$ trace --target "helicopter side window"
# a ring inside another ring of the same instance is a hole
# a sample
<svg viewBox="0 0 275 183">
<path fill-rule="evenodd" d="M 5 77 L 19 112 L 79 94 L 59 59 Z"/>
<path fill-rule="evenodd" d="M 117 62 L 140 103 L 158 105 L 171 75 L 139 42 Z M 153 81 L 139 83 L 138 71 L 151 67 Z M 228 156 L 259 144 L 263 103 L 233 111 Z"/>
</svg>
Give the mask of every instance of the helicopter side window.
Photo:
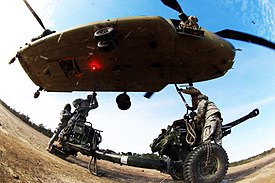
<svg viewBox="0 0 275 183">
<path fill-rule="evenodd" d="M 80 70 L 80 69 L 76 61 L 77 60 L 71 59 L 73 60 L 63 60 L 59 62 L 59 64 L 62 69 L 64 73 L 68 79 L 81 77 L 83 74 Z"/>
</svg>

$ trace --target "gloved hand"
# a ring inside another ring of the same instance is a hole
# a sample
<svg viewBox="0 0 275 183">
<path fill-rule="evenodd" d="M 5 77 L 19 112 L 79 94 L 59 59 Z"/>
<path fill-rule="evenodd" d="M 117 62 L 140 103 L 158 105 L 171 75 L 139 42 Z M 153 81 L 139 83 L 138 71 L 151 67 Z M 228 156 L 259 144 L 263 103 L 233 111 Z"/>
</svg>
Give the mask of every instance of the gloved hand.
<svg viewBox="0 0 275 183">
<path fill-rule="evenodd" d="M 195 113 L 197 112 L 192 111 L 190 114 L 190 116 L 193 120 L 195 118 L 197 114 Z"/>
<path fill-rule="evenodd" d="M 191 107 L 187 104 L 185 105 L 187 109 L 192 111 L 195 110 L 193 107 Z"/>
<path fill-rule="evenodd" d="M 181 88 L 177 88 L 177 91 L 180 92 L 184 89 Z"/>
<path fill-rule="evenodd" d="M 94 99 L 97 95 L 97 93 L 95 92 L 93 92 L 93 97 Z"/>
</svg>

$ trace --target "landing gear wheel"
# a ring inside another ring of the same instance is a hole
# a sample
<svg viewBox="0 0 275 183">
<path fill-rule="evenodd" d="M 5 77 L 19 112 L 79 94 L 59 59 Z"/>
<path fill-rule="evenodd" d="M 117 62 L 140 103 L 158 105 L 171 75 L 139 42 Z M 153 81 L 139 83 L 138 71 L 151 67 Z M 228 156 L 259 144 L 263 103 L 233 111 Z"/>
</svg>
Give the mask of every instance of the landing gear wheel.
<svg viewBox="0 0 275 183">
<path fill-rule="evenodd" d="M 190 152 L 185 161 L 184 164 L 183 174 L 184 174 L 185 181 L 189 183 L 194 182 L 206 183 L 213 182 L 221 182 L 224 177 L 226 174 L 228 167 L 228 158 L 227 154 L 224 149 L 220 146 L 216 144 L 209 143 L 207 144 L 203 144 L 199 146 Z"/>
<path fill-rule="evenodd" d="M 98 30 L 94 33 L 94 37 L 98 42 L 98 44 L 97 45 L 100 50 L 106 51 L 110 51 L 114 49 L 115 46 L 116 48 L 115 34 L 114 36 L 115 29 L 112 27 L 106 27 Z"/>
<path fill-rule="evenodd" d="M 94 33 L 94 36 L 97 41 L 101 41 L 112 40 L 113 38 L 114 28 L 112 27 L 104 27 L 106 28 L 102 28 L 98 30 Z"/>
<path fill-rule="evenodd" d="M 40 94 L 40 91 L 44 90 L 42 89 L 44 88 L 40 87 L 39 88 L 34 94 L 34 98 L 38 98 Z"/>
<path fill-rule="evenodd" d="M 118 95 L 116 99 L 117 104 L 119 109 L 124 110 L 128 110 L 130 108 L 131 104 L 130 97 L 125 93 L 121 93 L 123 94 Z"/>
<path fill-rule="evenodd" d="M 112 42 L 110 41 L 99 41 L 97 45 L 100 50 L 107 51 L 111 51 L 114 47 Z"/>
<path fill-rule="evenodd" d="M 34 98 L 38 98 L 40 95 L 40 91 L 36 91 L 34 94 Z"/>
</svg>

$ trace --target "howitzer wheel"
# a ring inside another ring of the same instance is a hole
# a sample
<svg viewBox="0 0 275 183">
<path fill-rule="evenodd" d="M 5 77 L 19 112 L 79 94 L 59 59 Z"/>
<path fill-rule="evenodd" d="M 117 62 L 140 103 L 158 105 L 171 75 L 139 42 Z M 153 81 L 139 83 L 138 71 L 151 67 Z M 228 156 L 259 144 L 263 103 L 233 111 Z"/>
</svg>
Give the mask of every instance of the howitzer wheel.
<svg viewBox="0 0 275 183">
<path fill-rule="evenodd" d="M 228 158 L 227 154 L 224 149 L 220 146 L 216 144 L 209 143 L 207 144 L 203 144 L 199 146 L 190 152 L 186 159 L 184 163 L 183 173 L 184 175 L 185 181 L 189 183 L 194 182 L 206 183 L 213 182 L 221 182 L 224 177 L 226 174 L 228 167 Z"/>
<path fill-rule="evenodd" d="M 174 161 L 170 168 L 170 174 L 173 180 L 180 181 L 184 180 L 183 170 L 184 164 L 184 162 L 187 156 L 190 152 L 191 150 L 187 148 L 176 148 L 172 147 L 170 153 L 172 161 Z"/>
</svg>

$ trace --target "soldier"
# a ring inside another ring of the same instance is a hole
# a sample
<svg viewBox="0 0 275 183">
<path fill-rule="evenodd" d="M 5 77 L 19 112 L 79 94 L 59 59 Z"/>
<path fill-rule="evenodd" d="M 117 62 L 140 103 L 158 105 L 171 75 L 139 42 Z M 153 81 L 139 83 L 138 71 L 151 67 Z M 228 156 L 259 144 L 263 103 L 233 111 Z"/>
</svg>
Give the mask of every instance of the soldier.
<svg viewBox="0 0 275 183">
<path fill-rule="evenodd" d="M 97 94 L 94 91 L 93 95 L 89 95 L 88 94 L 87 99 L 82 99 L 80 98 L 73 101 L 73 105 L 75 108 L 74 114 L 75 113 L 69 122 L 70 124 L 70 121 L 78 121 L 76 120 L 86 121 L 86 117 L 87 117 L 90 110 L 98 107 L 98 103 L 96 97 Z"/>
<path fill-rule="evenodd" d="M 59 123 L 57 128 L 55 129 L 54 133 L 51 138 L 48 144 L 48 147 L 45 149 L 49 151 L 50 150 L 52 145 L 57 138 L 61 131 L 66 125 L 67 127 L 68 122 L 72 116 L 71 110 L 71 106 L 70 104 L 66 104 L 64 108 L 60 113 L 60 123 Z"/>
<path fill-rule="evenodd" d="M 98 103 L 96 97 L 97 94 L 94 91 L 93 95 L 89 95 L 88 94 L 87 99 L 82 99 L 80 98 L 73 101 L 73 105 L 75 108 L 75 110 L 72 116 L 68 122 L 68 125 L 60 132 L 58 140 L 55 144 L 57 146 L 61 146 L 61 141 L 67 140 L 64 138 L 69 134 L 71 129 L 77 120 L 78 121 L 82 121 L 83 123 L 86 121 L 86 117 L 87 117 L 90 110 L 98 107 Z"/>
<path fill-rule="evenodd" d="M 181 31 L 183 31 L 185 27 L 186 28 L 195 29 L 195 30 L 199 29 L 198 20 L 195 16 L 189 16 L 186 21 L 181 20 L 180 25 L 179 23 L 178 29 Z"/>
<path fill-rule="evenodd" d="M 198 124 L 203 124 L 203 128 L 202 141 L 205 143 L 209 143 L 213 139 L 217 144 L 222 145 L 222 128 L 221 130 L 222 124 L 222 119 L 220 110 L 217 107 L 213 102 L 209 101 L 207 96 L 202 94 L 199 90 L 193 87 L 189 87 L 185 89 L 180 89 L 181 92 L 188 94 L 190 94 L 192 99 L 192 108 L 197 109 L 197 113 L 196 118 Z"/>
</svg>

